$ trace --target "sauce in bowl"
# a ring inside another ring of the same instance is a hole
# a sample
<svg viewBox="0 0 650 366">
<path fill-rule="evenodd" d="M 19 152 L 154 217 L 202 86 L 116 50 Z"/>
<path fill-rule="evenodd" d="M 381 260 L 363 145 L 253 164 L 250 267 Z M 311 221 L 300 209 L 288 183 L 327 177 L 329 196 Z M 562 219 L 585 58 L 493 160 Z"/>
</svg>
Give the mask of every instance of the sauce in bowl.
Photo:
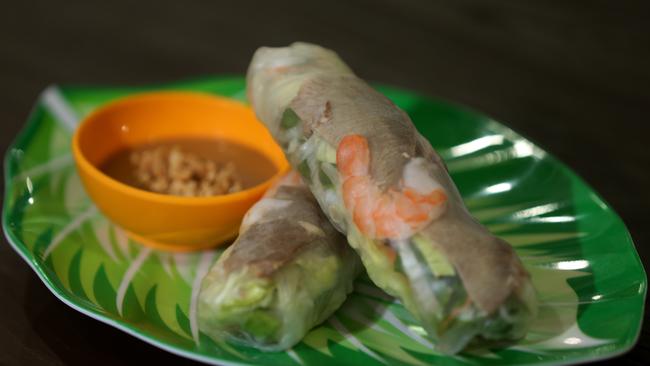
<svg viewBox="0 0 650 366">
<path fill-rule="evenodd" d="M 263 154 L 253 149 L 237 143 L 224 140 L 193 138 L 183 138 L 181 139 L 165 140 L 136 146 L 118 151 L 98 166 L 100 170 L 114 179 L 134 187 L 157 193 L 185 196 L 207 196 L 232 193 L 258 185 L 277 173 L 277 167 Z"/>
</svg>

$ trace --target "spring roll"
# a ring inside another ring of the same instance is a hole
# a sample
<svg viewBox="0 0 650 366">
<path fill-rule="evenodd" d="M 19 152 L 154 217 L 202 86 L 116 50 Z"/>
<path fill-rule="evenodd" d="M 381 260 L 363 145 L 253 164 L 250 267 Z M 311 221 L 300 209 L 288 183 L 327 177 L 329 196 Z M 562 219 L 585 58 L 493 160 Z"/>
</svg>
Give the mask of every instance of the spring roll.
<svg viewBox="0 0 650 366">
<path fill-rule="evenodd" d="M 258 118 L 266 125 L 285 152 L 292 166 L 298 170 L 332 223 L 347 236 L 348 242 L 358 253 L 369 275 L 376 285 L 399 299 L 420 322 L 442 353 L 457 353 L 471 342 L 501 342 L 522 338 L 537 310 L 537 301 L 529 276 L 510 245 L 493 235 L 469 214 L 441 159 L 429 143 L 416 129 L 407 114 L 355 75 L 334 52 L 312 44 L 296 43 L 286 48 L 261 48 L 256 51 L 248 70 L 247 91 Z"/>
<path fill-rule="evenodd" d="M 241 225 L 239 237 L 223 254 L 213 266 L 202 282 L 198 305 L 199 329 L 215 340 L 228 340 L 267 351 L 276 351 L 288 349 L 303 338 L 308 331 L 331 315 L 343 302 L 352 289 L 354 280 L 361 266 L 357 255 L 349 246 L 342 235 L 334 229 L 322 212 L 313 196 L 296 173 L 290 173 L 268 191 L 265 196 L 248 211 Z"/>
</svg>

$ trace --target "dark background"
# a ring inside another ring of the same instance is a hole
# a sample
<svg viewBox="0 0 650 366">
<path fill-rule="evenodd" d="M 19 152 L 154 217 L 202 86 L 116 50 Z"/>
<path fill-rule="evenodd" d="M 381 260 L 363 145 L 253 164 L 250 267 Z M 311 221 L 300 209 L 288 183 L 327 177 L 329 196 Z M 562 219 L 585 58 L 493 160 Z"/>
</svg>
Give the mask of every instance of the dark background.
<svg viewBox="0 0 650 366">
<path fill-rule="evenodd" d="M 298 39 L 319 43 L 336 50 L 363 78 L 403 87 L 470 106 L 491 116 L 533 140 L 573 168 L 615 208 L 629 228 L 645 265 L 650 264 L 648 209 L 650 205 L 650 150 L 648 146 L 650 91 L 650 8 L 647 1 L 499 1 L 359 0 L 339 2 L 231 1 L 107 1 L 0 1 L 0 148 L 4 151 L 25 120 L 39 92 L 51 83 L 68 84 L 125 85 L 157 83 L 212 74 L 243 73 L 254 50 L 261 45 L 285 45 Z M 56 299 L 5 242 L 0 245 L 0 364 L 59 365 L 168 363 L 191 364 L 73 311 Z M 647 326 L 634 350 L 615 360 L 618 364 L 644 364 L 650 357 L 650 331 Z"/>
</svg>

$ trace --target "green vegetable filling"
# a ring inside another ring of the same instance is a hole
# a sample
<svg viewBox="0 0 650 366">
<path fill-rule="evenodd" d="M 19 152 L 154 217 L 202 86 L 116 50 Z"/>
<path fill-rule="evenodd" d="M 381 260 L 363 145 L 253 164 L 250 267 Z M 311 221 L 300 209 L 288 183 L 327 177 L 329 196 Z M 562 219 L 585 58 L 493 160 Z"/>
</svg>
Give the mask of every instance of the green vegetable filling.
<svg viewBox="0 0 650 366">
<path fill-rule="evenodd" d="M 266 340 L 274 335 L 280 327 L 280 322 L 277 318 L 265 311 L 261 310 L 256 310 L 258 311 L 251 312 L 242 326 L 243 330 L 254 337 L 259 340 Z"/>
<path fill-rule="evenodd" d="M 334 186 L 333 182 L 331 180 L 327 174 L 326 174 L 322 168 L 320 169 L 319 170 L 319 179 L 323 187 L 328 188 L 333 188 Z"/>
<path fill-rule="evenodd" d="M 316 147 L 315 154 L 317 160 L 330 163 L 332 164 L 336 164 L 336 150 L 325 141 L 319 138 Z"/>
<path fill-rule="evenodd" d="M 280 126 L 284 129 L 286 130 L 295 127 L 301 121 L 297 114 L 290 108 L 286 108 L 282 116 Z"/>
<path fill-rule="evenodd" d="M 303 160 L 298 166 L 297 169 L 298 171 L 308 184 L 311 184 L 312 181 L 311 176 L 311 170 L 310 168 L 307 160 Z"/>
<path fill-rule="evenodd" d="M 411 241 L 422 255 L 428 266 L 435 276 L 455 276 L 455 270 L 451 264 L 440 251 L 436 249 L 430 241 L 420 235 L 416 235 L 411 238 Z"/>
<path fill-rule="evenodd" d="M 233 296 L 226 302 L 222 303 L 222 313 L 231 312 L 231 311 L 236 312 L 251 307 L 258 306 L 266 300 L 269 301 L 268 297 L 272 294 L 273 287 L 268 282 L 262 281 L 253 281 L 246 283 L 240 288 L 237 296 Z"/>
</svg>

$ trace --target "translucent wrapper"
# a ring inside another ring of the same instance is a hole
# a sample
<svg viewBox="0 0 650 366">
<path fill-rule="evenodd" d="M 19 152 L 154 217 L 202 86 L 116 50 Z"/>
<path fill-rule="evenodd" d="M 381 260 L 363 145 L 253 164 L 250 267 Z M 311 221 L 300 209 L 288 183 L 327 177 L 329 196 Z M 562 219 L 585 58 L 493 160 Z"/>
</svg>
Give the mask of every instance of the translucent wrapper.
<svg viewBox="0 0 650 366">
<path fill-rule="evenodd" d="M 528 275 L 510 246 L 490 233 L 469 215 L 442 161 L 426 139 L 418 133 L 407 114 L 356 76 L 332 51 L 311 44 L 297 43 L 285 48 L 261 48 L 255 53 L 248 72 L 248 94 L 259 119 L 266 125 L 284 150 L 291 164 L 303 177 L 325 213 L 338 230 L 347 235 L 348 241 L 360 256 L 371 279 L 384 290 L 400 299 L 422 324 L 441 352 L 456 353 L 472 342 L 497 342 L 514 340 L 523 337 L 532 318 L 537 314 L 537 300 Z"/>
<path fill-rule="evenodd" d="M 244 218 L 238 239 L 230 246 L 213 266 L 203 280 L 198 304 L 199 328 L 215 340 L 228 340 L 267 351 L 286 350 L 302 339 L 311 328 L 325 320 L 343 303 L 348 293 L 352 291 L 354 279 L 360 268 L 358 257 L 347 244 L 344 237 L 334 229 L 323 214 L 313 196 L 295 173 L 291 173 L 268 191 L 264 198 L 254 205 Z"/>
</svg>

